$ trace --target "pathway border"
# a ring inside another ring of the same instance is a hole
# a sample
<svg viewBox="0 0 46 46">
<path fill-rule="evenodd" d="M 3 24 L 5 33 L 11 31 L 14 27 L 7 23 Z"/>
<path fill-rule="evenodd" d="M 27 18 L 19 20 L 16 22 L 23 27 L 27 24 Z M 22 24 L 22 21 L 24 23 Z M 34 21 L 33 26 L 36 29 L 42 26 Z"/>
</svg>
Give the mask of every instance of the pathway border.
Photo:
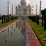
<svg viewBox="0 0 46 46">
<path fill-rule="evenodd" d="M 34 32 L 27 19 L 26 21 L 26 46 L 42 46 Z"/>
<path fill-rule="evenodd" d="M 10 26 L 16 22 L 20 20 L 17 20 L 13 22 L 4 26 L 0 28 L 0 32 L 2 32 L 2 31 Z"/>
</svg>

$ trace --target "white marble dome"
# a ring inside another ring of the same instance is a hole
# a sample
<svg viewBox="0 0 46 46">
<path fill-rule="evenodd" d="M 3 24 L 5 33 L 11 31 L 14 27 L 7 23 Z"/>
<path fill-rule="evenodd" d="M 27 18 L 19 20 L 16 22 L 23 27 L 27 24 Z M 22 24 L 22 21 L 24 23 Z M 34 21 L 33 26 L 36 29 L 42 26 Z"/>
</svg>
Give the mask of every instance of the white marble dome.
<svg viewBox="0 0 46 46">
<path fill-rule="evenodd" d="M 21 6 L 28 6 L 29 5 L 29 1 L 27 0 L 21 0 Z"/>
</svg>

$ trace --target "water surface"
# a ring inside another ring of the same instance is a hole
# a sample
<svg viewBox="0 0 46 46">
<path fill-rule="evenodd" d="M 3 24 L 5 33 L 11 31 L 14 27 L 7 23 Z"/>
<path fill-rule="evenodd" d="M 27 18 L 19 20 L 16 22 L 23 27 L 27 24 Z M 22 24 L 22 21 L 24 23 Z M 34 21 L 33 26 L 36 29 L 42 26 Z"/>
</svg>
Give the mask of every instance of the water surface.
<svg viewBox="0 0 46 46">
<path fill-rule="evenodd" d="M 25 38 L 23 34 L 22 35 L 23 30 L 22 33 L 20 29 L 17 25 L 18 25 L 18 23 L 16 26 L 16 22 L 12 27 L 11 25 L 9 31 L 8 28 L 1 32 L 0 33 L 0 46 L 25 46 Z M 21 23 L 22 25 L 23 28 L 23 24 L 22 23 L 24 22 Z M 7 42 L 4 40 L 7 39 Z M 19 22 L 19 24 L 19 26 L 20 24 Z"/>
</svg>

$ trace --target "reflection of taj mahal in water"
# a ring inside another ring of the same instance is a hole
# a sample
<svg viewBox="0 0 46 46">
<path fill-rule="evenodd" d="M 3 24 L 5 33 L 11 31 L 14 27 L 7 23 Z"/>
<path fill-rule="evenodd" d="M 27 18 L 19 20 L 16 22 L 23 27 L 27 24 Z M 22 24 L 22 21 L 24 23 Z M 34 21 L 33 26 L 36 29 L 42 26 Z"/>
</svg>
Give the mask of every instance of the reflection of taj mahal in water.
<svg viewBox="0 0 46 46">
<path fill-rule="evenodd" d="M 16 15 L 29 15 L 33 14 L 33 6 L 30 5 L 28 0 L 21 0 L 20 5 L 19 3 L 18 8 L 16 5 Z"/>
</svg>

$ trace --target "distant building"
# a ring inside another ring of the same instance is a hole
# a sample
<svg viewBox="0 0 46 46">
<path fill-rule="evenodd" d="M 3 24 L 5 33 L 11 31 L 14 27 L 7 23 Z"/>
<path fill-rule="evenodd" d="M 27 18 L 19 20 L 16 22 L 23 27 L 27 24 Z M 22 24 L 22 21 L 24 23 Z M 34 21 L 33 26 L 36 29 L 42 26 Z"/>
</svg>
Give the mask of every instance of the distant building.
<svg viewBox="0 0 46 46">
<path fill-rule="evenodd" d="M 30 5 L 28 0 L 21 0 L 20 4 L 17 6 L 16 7 L 16 15 L 29 15 L 34 14 L 34 12 L 33 14 L 34 10 L 31 5 Z"/>
</svg>

